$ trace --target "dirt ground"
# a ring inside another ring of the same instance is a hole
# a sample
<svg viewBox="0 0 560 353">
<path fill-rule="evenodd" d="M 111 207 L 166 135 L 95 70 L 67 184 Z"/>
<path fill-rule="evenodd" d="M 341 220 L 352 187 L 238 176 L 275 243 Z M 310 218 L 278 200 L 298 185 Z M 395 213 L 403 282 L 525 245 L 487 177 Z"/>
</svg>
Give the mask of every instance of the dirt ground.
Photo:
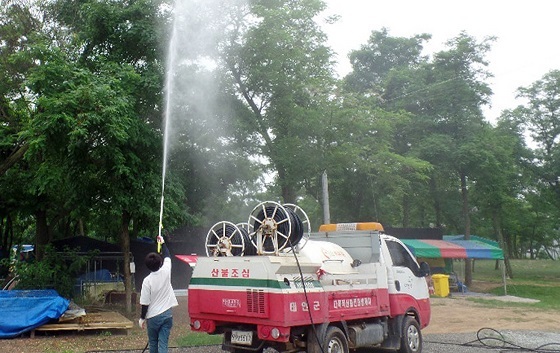
<svg viewBox="0 0 560 353">
<path fill-rule="evenodd" d="M 560 332 L 560 311 L 542 311 L 544 310 L 510 307 L 495 307 L 471 301 L 468 296 L 453 296 L 446 298 L 432 298 L 432 318 L 429 326 L 423 330 L 423 334 L 452 333 L 476 333 L 479 329 L 488 327 L 498 330 L 522 330 Z M 63 332 L 43 334 L 37 334 L 35 338 L 30 338 L 28 334 L 20 338 L 0 340 L 0 352 L 21 353 L 73 353 L 104 350 L 144 349 L 147 341 L 146 333 L 138 328 L 134 319 L 135 327 L 127 333 L 116 331 L 90 332 Z M 170 346 L 176 346 L 176 339 L 188 333 L 187 297 L 178 297 L 180 305 L 174 309 L 174 327 L 171 335 Z"/>
<path fill-rule="evenodd" d="M 428 327 L 423 330 L 423 334 L 438 333 L 462 333 L 475 332 L 482 328 L 492 328 L 500 331 L 505 330 L 528 330 L 537 331 L 560 332 L 560 312 L 523 307 L 493 307 L 469 300 L 469 296 L 455 297 L 446 298 L 432 298 L 431 302 L 432 306 L 432 314 L 431 321 Z"/>
</svg>

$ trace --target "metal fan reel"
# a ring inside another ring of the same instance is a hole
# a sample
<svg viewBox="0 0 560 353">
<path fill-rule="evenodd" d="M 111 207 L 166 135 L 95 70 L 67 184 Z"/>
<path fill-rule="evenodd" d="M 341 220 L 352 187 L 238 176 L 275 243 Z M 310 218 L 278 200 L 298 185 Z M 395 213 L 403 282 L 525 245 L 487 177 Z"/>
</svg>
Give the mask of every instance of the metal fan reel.
<svg viewBox="0 0 560 353">
<path fill-rule="evenodd" d="M 207 256 L 211 257 L 230 256 L 243 256 L 246 250 L 246 243 L 248 240 L 248 232 L 241 229 L 236 225 L 230 222 L 225 221 L 221 221 L 212 226 L 207 235 L 205 244 Z"/>
<path fill-rule="evenodd" d="M 308 216 L 304 210 L 300 207 L 294 204 L 289 203 L 282 205 L 287 209 L 292 211 L 297 217 L 301 223 L 303 232 L 300 238 L 297 243 L 292 243 L 293 246 L 296 247 L 297 251 L 301 250 L 306 245 L 311 233 L 311 224 Z"/>
<path fill-rule="evenodd" d="M 289 244 L 289 238 L 292 232 L 292 227 L 291 218 L 288 212 L 283 206 L 278 203 L 270 201 L 266 201 L 261 203 L 254 208 L 249 217 L 248 223 L 249 223 L 250 238 L 252 243 L 256 248 L 259 255 L 264 254 L 277 254 Z"/>
</svg>

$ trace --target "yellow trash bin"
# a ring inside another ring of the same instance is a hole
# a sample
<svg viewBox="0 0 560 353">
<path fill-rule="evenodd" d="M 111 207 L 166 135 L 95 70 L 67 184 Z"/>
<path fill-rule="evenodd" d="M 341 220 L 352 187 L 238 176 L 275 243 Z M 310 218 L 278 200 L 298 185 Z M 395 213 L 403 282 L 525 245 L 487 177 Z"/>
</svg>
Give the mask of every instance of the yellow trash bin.
<svg viewBox="0 0 560 353">
<path fill-rule="evenodd" d="M 434 284 L 434 294 L 437 296 L 442 297 L 446 297 L 448 296 L 450 291 L 449 288 L 449 276 L 444 274 L 435 274 L 431 276 Z"/>
</svg>

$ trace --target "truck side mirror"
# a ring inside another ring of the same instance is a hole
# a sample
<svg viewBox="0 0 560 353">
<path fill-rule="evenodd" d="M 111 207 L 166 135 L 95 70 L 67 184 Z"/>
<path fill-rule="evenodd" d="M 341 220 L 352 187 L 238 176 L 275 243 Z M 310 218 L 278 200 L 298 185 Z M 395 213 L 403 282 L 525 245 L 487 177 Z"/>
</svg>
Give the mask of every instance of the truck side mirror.
<svg viewBox="0 0 560 353">
<path fill-rule="evenodd" d="M 361 265 L 362 264 L 361 260 L 357 259 L 354 259 L 351 265 L 351 267 L 355 268 Z"/>
<path fill-rule="evenodd" d="M 425 277 L 429 275 L 430 273 L 430 268 L 429 264 L 425 262 L 421 262 L 420 265 L 420 277 Z"/>
</svg>

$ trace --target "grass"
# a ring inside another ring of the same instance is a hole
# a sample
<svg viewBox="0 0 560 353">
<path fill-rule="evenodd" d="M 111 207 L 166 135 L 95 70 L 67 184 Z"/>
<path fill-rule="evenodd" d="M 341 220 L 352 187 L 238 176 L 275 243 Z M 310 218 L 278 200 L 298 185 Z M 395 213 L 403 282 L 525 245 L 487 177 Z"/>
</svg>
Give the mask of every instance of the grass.
<svg viewBox="0 0 560 353">
<path fill-rule="evenodd" d="M 546 260 L 511 260 L 513 278 L 506 279 L 507 289 L 507 294 L 525 298 L 537 299 L 541 302 L 534 304 L 507 303 L 508 306 L 528 306 L 545 309 L 560 310 L 560 274 L 560 261 Z M 502 285 L 502 269 L 495 270 L 495 261 L 483 260 L 477 260 L 474 265 L 473 282 L 481 281 L 495 284 L 494 288 L 488 290 L 489 294 L 504 295 L 504 289 Z M 457 263 L 455 269 L 458 270 L 462 265 L 462 263 Z"/>
<path fill-rule="evenodd" d="M 526 285 L 508 285 L 508 295 L 513 295 L 518 297 L 536 299 L 540 300 L 540 302 L 532 304 L 529 306 L 545 309 L 560 310 L 560 301 L 557 299 L 560 298 L 560 286 L 542 286 L 534 285 L 536 286 Z M 499 295 L 503 295 L 503 288 L 497 288 L 491 291 L 491 293 Z"/>
<path fill-rule="evenodd" d="M 523 283 L 525 280 L 531 283 L 535 283 L 535 281 L 556 283 L 556 285 L 560 285 L 560 261 L 546 260 L 510 260 L 513 274 L 513 279 L 508 279 L 508 283 Z M 472 277 L 477 279 L 492 282 L 492 281 L 501 283 L 501 270 L 495 270 L 495 261 L 487 260 L 477 260 L 474 265 L 475 271 Z"/>
<path fill-rule="evenodd" d="M 177 346 L 182 347 L 196 346 L 215 345 L 222 343 L 222 335 L 210 335 L 205 333 L 193 332 L 191 331 L 177 338 L 176 341 Z"/>
</svg>

